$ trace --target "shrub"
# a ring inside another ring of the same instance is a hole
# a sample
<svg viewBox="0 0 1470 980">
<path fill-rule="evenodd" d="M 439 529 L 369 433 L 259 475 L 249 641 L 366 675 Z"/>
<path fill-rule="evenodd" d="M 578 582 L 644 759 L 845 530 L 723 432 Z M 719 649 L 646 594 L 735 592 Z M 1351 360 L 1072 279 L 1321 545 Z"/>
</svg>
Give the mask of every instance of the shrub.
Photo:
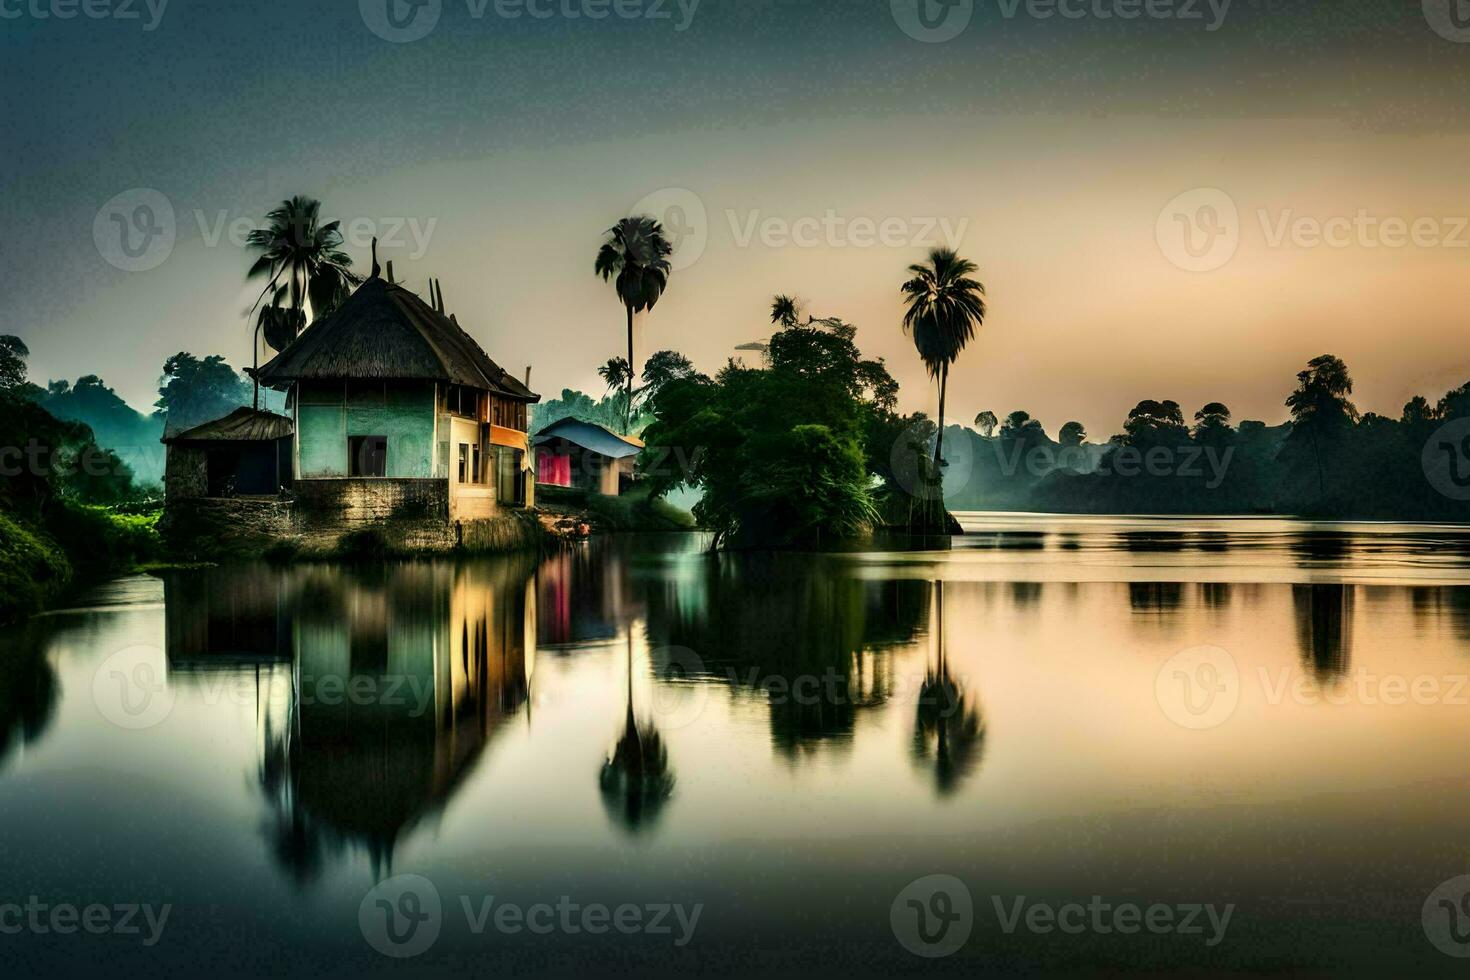
<svg viewBox="0 0 1470 980">
<path fill-rule="evenodd" d="M 56 542 L 45 535 L 18 523 L 0 512 L 0 622 L 9 622 L 34 612 L 63 588 L 71 580 L 72 568 Z"/>
</svg>

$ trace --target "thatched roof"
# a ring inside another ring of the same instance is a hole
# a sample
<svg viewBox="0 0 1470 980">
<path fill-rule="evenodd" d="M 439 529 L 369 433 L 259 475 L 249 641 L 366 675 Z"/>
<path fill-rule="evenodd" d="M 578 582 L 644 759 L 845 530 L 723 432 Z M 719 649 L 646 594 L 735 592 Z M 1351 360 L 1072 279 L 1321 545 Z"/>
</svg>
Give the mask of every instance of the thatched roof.
<svg viewBox="0 0 1470 980">
<path fill-rule="evenodd" d="M 283 351 L 258 370 L 260 382 L 278 388 L 300 380 L 434 380 L 488 390 L 500 396 L 533 403 L 541 398 L 496 364 L 458 324 L 403 287 L 376 276 L 367 280 L 336 311 L 312 324 Z"/>
<path fill-rule="evenodd" d="M 164 437 L 163 443 L 247 441 L 268 441 L 291 436 L 294 432 L 294 424 L 291 419 L 274 413 L 243 406 L 225 416 Z"/>
<path fill-rule="evenodd" d="M 539 446 L 558 438 L 611 459 L 620 459 L 638 454 L 643 447 L 642 441 L 634 437 L 619 435 L 603 426 L 571 417 L 566 417 L 539 431 L 532 443 Z"/>
</svg>

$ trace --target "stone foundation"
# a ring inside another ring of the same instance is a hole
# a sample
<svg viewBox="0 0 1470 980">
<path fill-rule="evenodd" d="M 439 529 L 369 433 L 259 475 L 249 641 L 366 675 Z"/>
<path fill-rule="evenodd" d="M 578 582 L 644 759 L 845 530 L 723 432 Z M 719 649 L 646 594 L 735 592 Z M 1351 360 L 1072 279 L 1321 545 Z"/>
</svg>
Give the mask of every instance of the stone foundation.
<svg viewBox="0 0 1470 980">
<path fill-rule="evenodd" d="M 294 487 L 296 507 L 303 520 L 331 525 L 340 524 L 347 528 L 376 524 L 389 520 L 436 520 L 443 523 L 449 520 L 449 492 L 447 480 L 439 479 L 335 479 L 331 480 L 300 480 Z"/>
<path fill-rule="evenodd" d="M 222 557 L 258 555 L 276 548 L 324 557 L 343 550 L 380 551 L 393 554 L 438 554 L 456 551 L 491 552 L 536 549 L 547 536 L 534 512 L 522 510 L 506 511 L 494 517 L 450 522 L 446 480 L 347 480 L 300 481 L 293 499 L 243 497 L 176 499 L 168 501 L 160 530 L 182 557 Z"/>
</svg>

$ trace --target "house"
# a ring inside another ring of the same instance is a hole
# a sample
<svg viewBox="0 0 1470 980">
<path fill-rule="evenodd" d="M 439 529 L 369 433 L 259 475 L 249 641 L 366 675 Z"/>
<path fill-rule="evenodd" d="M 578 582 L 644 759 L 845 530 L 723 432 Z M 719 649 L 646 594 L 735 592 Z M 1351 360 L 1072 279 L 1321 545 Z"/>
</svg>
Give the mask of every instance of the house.
<svg viewBox="0 0 1470 980">
<path fill-rule="evenodd" d="M 603 426 L 573 418 L 564 418 L 541 430 L 534 439 L 537 455 L 537 482 L 546 485 L 579 488 L 610 496 L 620 495 L 632 479 L 636 458 L 643 448 L 642 440 L 616 434 Z"/>
<path fill-rule="evenodd" d="M 527 433 L 528 408 L 541 398 L 491 360 L 454 318 L 445 314 L 440 293 L 431 305 L 400 285 L 381 278 L 375 265 L 373 274 L 334 312 L 318 320 L 257 372 L 260 383 L 287 392 L 287 411 L 295 425 L 292 452 L 293 489 L 302 511 L 360 524 L 399 515 L 456 522 L 494 517 L 504 508 L 524 507 L 535 502 Z"/>
<path fill-rule="evenodd" d="M 168 500 L 205 497 L 274 496 L 291 487 L 293 478 L 292 449 L 294 426 L 291 419 L 271 412 L 242 407 L 223 417 L 162 437 L 166 447 L 165 493 Z"/>
</svg>

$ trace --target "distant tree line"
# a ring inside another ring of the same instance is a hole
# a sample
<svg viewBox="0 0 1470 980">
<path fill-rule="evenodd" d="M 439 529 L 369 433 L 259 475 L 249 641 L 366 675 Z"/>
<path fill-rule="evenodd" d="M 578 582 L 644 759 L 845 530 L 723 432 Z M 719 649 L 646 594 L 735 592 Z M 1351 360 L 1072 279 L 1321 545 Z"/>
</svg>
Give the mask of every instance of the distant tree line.
<svg viewBox="0 0 1470 980">
<path fill-rule="evenodd" d="M 1188 417 L 1176 401 L 1145 399 L 1128 412 L 1122 431 L 1101 445 L 1088 444 L 1081 423 L 1067 422 L 1052 441 L 1039 422 L 1023 411 L 1012 412 L 1001 423 L 991 411 L 976 416 L 976 430 L 955 428 L 948 438 L 961 449 L 949 451 L 944 485 L 949 508 L 961 510 L 987 509 L 1101 513 L 1286 514 L 1317 518 L 1465 520 L 1470 510 L 1462 498 L 1446 491 L 1442 471 L 1470 474 L 1470 441 L 1463 445 L 1455 421 L 1470 418 L 1470 384 L 1452 390 L 1434 402 L 1420 395 L 1410 400 L 1397 418 L 1359 412 L 1350 399 L 1354 386 L 1345 362 L 1329 353 L 1310 360 L 1286 401 L 1290 421 L 1274 427 L 1252 419 L 1233 424 L 1231 410 L 1223 402 L 1208 402 Z"/>
</svg>

